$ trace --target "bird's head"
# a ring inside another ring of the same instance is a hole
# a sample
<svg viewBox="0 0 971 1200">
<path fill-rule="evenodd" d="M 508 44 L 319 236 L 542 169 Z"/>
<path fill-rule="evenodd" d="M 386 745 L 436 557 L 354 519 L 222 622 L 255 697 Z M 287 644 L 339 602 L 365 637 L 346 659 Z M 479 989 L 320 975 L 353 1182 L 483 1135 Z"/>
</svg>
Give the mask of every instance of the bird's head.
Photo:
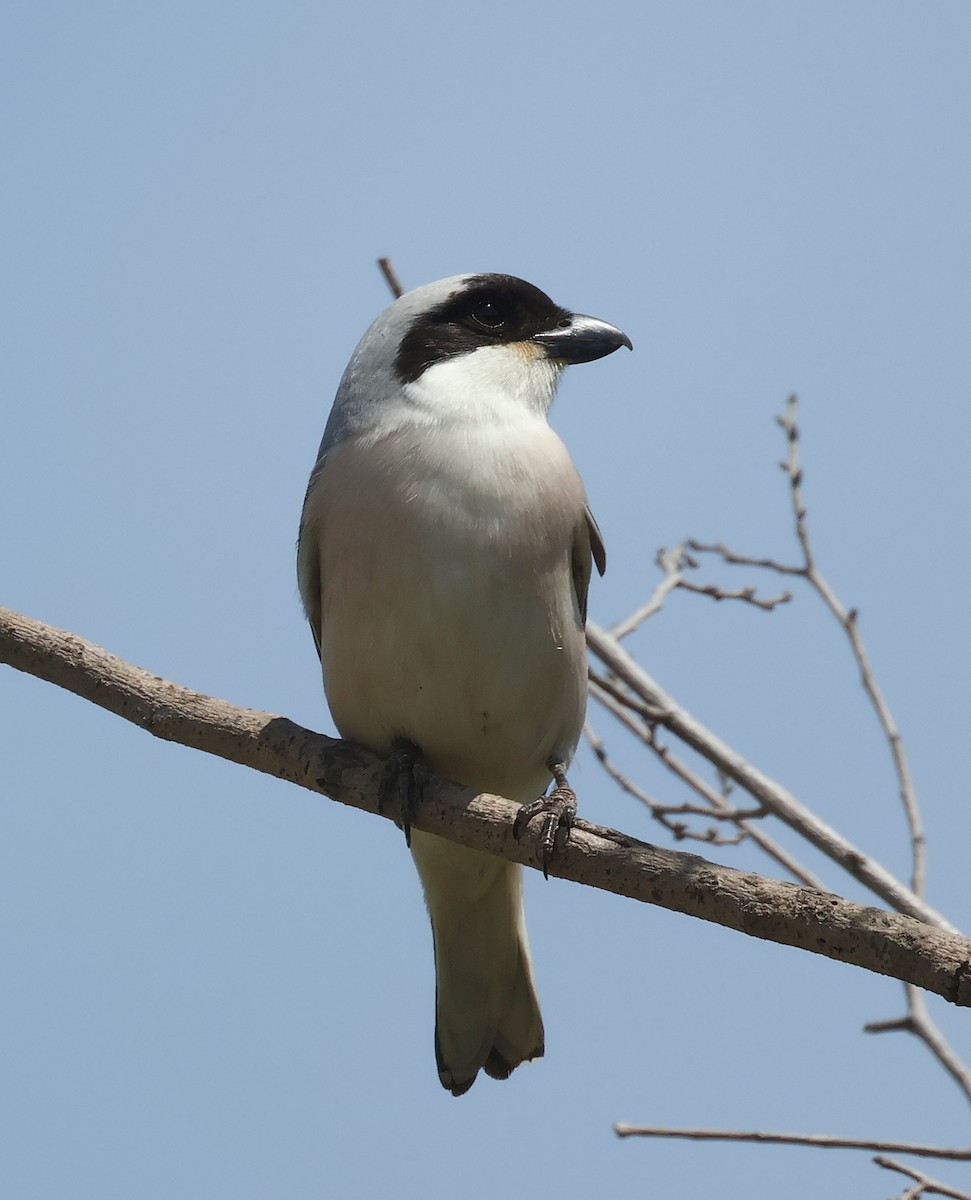
<svg viewBox="0 0 971 1200">
<path fill-rule="evenodd" d="M 604 357 L 622 346 L 632 347 L 626 334 L 606 322 L 565 309 L 532 284 L 509 274 L 465 274 L 431 283 L 404 294 L 377 318 L 360 342 L 342 379 L 327 439 L 332 442 L 378 417 L 381 410 L 409 410 L 434 422 L 467 419 L 501 420 L 517 411 L 546 416 L 562 367 Z"/>
</svg>

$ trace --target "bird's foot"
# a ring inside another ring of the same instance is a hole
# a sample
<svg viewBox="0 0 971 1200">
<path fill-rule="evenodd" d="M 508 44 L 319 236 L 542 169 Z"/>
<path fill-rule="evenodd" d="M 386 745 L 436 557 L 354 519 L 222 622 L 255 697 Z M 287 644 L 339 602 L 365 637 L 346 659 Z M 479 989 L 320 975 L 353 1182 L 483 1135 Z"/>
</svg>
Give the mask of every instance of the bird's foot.
<svg viewBox="0 0 971 1200">
<path fill-rule="evenodd" d="M 566 769 L 563 763 L 556 762 L 548 764 L 554 778 L 555 786 L 551 792 L 521 806 L 516 816 L 512 832 L 518 841 L 530 821 L 541 812 L 545 814 L 540 840 L 544 878 L 548 878 L 548 869 L 553 857 L 557 842 L 557 836 L 562 831 L 564 841 L 577 811 L 577 796 L 566 778 Z"/>
<path fill-rule="evenodd" d="M 379 789 L 378 810 L 380 814 L 393 805 L 397 810 L 396 822 L 404 833 L 407 846 L 411 845 L 411 823 L 418 805 L 421 800 L 428 773 L 424 757 L 418 747 L 405 738 L 395 740 L 391 755 L 387 759 Z"/>
</svg>

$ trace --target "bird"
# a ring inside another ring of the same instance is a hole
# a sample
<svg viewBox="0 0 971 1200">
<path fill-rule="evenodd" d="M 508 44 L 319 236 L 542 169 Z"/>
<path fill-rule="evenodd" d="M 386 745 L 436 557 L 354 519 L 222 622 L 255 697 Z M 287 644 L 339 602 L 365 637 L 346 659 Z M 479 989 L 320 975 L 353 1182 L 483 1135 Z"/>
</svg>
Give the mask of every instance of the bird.
<svg viewBox="0 0 971 1200">
<path fill-rule="evenodd" d="M 468 1092 L 480 1070 L 498 1080 L 544 1053 L 544 1032 L 525 923 L 521 866 L 408 826 L 427 772 L 520 803 L 515 832 L 520 837 L 533 816 L 543 813 L 542 850 L 545 873 L 560 829 L 568 828 L 577 804 L 566 776 L 584 721 L 587 673 L 584 630 L 592 565 L 605 571 L 604 545 L 575 465 L 547 417 L 564 366 L 599 359 L 632 342 L 618 327 L 562 308 L 536 286 L 506 273 L 469 273 L 426 284 L 398 297 L 367 329 L 343 373 L 305 495 L 297 551 L 299 589 L 321 661 L 325 694 L 339 734 L 387 758 L 384 793 L 396 797 L 431 921 L 436 975 L 435 1052 L 440 1081 L 455 1097 Z"/>
</svg>

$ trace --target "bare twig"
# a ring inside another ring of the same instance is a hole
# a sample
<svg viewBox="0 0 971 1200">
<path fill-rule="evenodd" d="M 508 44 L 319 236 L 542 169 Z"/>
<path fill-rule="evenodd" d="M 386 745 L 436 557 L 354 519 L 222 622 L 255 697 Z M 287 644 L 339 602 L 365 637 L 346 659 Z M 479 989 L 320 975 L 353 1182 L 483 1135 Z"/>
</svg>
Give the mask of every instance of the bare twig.
<svg viewBox="0 0 971 1200">
<path fill-rule="evenodd" d="M 659 612 L 670 593 L 677 588 L 681 576 L 678 558 L 681 547 L 677 547 L 672 551 L 660 549 L 656 557 L 656 562 L 664 572 L 664 576 L 646 603 L 641 606 L 624 620 L 614 625 L 610 631 L 611 636 L 621 639 L 638 628 L 643 622 Z"/>
<path fill-rule="evenodd" d="M 792 506 L 798 539 L 803 552 L 806 579 L 819 594 L 846 634 L 859 670 L 862 684 L 869 698 L 890 748 L 898 783 L 899 792 L 910 830 L 913 861 L 911 890 L 919 896 L 923 896 L 926 876 L 926 844 L 920 812 L 901 734 L 876 679 L 858 628 L 857 611 L 844 606 L 817 567 L 810 542 L 802 493 L 803 473 L 800 460 L 800 442 L 797 421 L 797 397 L 790 396 L 785 414 L 777 419 L 787 436 L 789 452 L 783 467 L 789 479 Z"/>
<path fill-rule="evenodd" d="M 890 749 L 901 802 L 908 825 L 912 851 L 911 892 L 921 898 L 924 894 L 926 879 L 926 843 L 922 820 L 901 734 L 876 678 L 859 630 L 857 611 L 844 605 L 819 569 L 811 543 L 802 491 L 803 483 L 796 396 L 791 396 L 788 401 L 785 413 L 777 419 L 787 437 L 787 457 L 781 464 L 789 482 L 791 506 L 803 562 L 798 566 L 737 554 L 721 544 L 711 545 L 693 541 L 687 544 L 697 553 L 715 553 L 728 563 L 750 565 L 788 575 L 802 576 L 817 593 L 845 633 L 859 671 L 861 681 Z M 907 987 L 907 1016 L 893 1021 L 872 1023 L 866 1027 L 870 1032 L 905 1030 L 920 1038 L 961 1089 L 966 1099 L 971 1103 L 971 1070 L 961 1061 L 930 1017 L 923 999 L 914 989 Z"/>
<path fill-rule="evenodd" d="M 851 647 L 863 685 L 889 746 L 898 783 L 899 794 L 909 827 L 913 864 L 910 890 L 915 896 L 923 897 L 926 877 L 926 846 L 921 816 L 901 734 L 876 679 L 858 627 L 858 610 L 845 607 L 817 566 L 809 534 L 802 493 L 803 477 L 800 454 L 800 439 L 797 421 L 798 402 L 796 396 L 789 396 L 785 413 L 776 419 L 786 434 L 788 450 L 786 459 L 781 465 L 789 480 L 791 504 L 797 537 L 804 558 L 801 565 L 784 564 L 776 560 L 738 554 L 720 543 L 708 544 L 693 540 L 686 543 L 694 552 L 716 554 L 729 564 L 751 566 L 805 579 L 816 592 L 843 629 Z"/>
<path fill-rule="evenodd" d="M 393 296 L 397 298 L 404 294 L 404 289 L 389 257 L 382 257 L 377 260 L 377 264 L 391 291 Z"/>
<path fill-rule="evenodd" d="M 677 585 L 680 589 L 712 598 L 719 601 L 726 600 L 737 600 L 747 603 L 764 611 L 771 611 L 775 608 L 792 600 L 792 594 L 787 591 L 774 597 L 762 598 L 758 596 L 755 588 L 750 586 L 738 589 L 725 589 L 715 585 L 700 585 L 683 578 Z"/>
<path fill-rule="evenodd" d="M 686 822 L 671 819 L 678 816 L 700 816 L 740 824 L 742 820 L 759 815 L 753 812 L 743 813 L 734 809 L 714 810 L 710 807 L 687 803 L 678 805 L 664 805 L 654 800 L 640 785 L 636 784 L 618 768 L 608 755 L 603 741 L 587 722 L 584 727 L 584 735 L 592 751 L 607 773 L 621 789 L 644 805 L 658 822 L 671 833 L 676 840 L 697 840 L 709 844 L 728 845 L 737 844 L 747 835 L 741 828 L 735 836 L 726 836 L 713 827 L 703 831 L 692 830 Z"/>
<path fill-rule="evenodd" d="M 873 1161 L 882 1168 L 898 1172 L 915 1181 L 918 1186 L 909 1189 L 901 1195 L 900 1200 L 907 1200 L 911 1197 L 915 1198 L 927 1194 L 933 1194 L 949 1197 L 953 1200 L 971 1200 L 971 1194 L 953 1188 L 948 1185 L 912 1168 L 881 1155 L 876 1155 Z"/>
<path fill-rule="evenodd" d="M 904 1017 L 883 1021 L 871 1022 L 864 1026 L 865 1033 L 878 1033 L 902 1031 L 911 1033 L 921 1040 L 955 1081 L 967 1100 L 971 1103 L 971 1071 L 955 1052 L 930 1016 L 922 993 L 909 985 L 904 985 L 907 997 L 908 1011 Z"/>
<path fill-rule="evenodd" d="M 712 788 L 657 739 L 653 727 L 640 721 L 618 701 L 609 689 L 601 686 L 601 680 L 591 671 L 591 696 L 601 704 L 619 721 L 646 744 L 672 773 L 715 807 L 725 803 L 724 798 Z M 824 883 L 805 867 L 758 826 L 742 822 L 741 827 L 748 837 L 781 866 L 793 878 L 812 888 L 826 890 Z"/>
<path fill-rule="evenodd" d="M 639 735 L 647 738 L 664 717 L 664 710 L 636 696 L 610 676 L 598 673 L 592 667 L 588 667 L 588 683 L 598 692 L 609 696 L 615 705 L 624 709 L 644 724 L 637 728 L 645 730 Z"/>
<path fill-rule="evenodd" d="M 695 539 L 689 539 L 686 544 L 692 550 L 698 553 L 708 553 L 719 556 L 726 564 L 745 566 L 773 571 L 782 574 L 805 577 L 805 566 L 786 564 L 772 558 L 749 556 L 734 551 L 721 542 L 708 543 Z"/>
<path fill-rule="evenodd" d="M 752 795 L 768 809 L 893 907 L 941 929 L 954 930 L 950 922 L 904 885 L 887 869 L 854 846 L 802 804 L 780 784 L 764 774 L 715 735 L 663 690 L 617 641 L 592 620 L 587 621 L 587 643 L 592 653 L 646 705 L 654 721 L 666 727 Z"/>
<path fill-rule="evenodd" d="M 679 589 L 713 598 L 718 601 L 733 600 L 744 602 L 767 612 L 793 599 L 788 591 L 771 598 L 761 598 L 754 587 L 729 590 L 710 584 L 702 585 L 687 579 L 684 573 L 686 569 L 696 569 L 699 563 L 686 552 L 682 544 L 670 550 L 661 549 L 654 560 L 664 573 L 664 577 L 655 589 L 648 601 L 623 621 L 612 627 L 610 631 L 611 636 L 620 639 L 634 631 L 646 620 L 660 611 L 667 597 L 675 590 Z"/>
<path fill-rule="evenodd" d="M 830 1148 L 901 1153 L 953 1161 L 971 1161 L 971 1148 L 948 1148 L 916 1143 L 907 1143 L 865 1139 L 855 1139 L 823 1134 L 806 1134 L 773 1132 L 651 1127 L 620 1123 L 613 1127 L 619 1137 L 645 1137 L 707 1141 L 725 1141 L 767 1144 L 784 1144 L 826 1149 Z"/>
<path fill-rule="evenodd" d="M 755 936 L 803 949 L 916 984 L 961 1006 L 971 1006 L 971 941 L 906 917 L 870 908 L 825 893 L 718 866 L 699 857 L 652 846 L 612 830 L 576 820 L 569 838 L 554 857 L 549 874 L 692 915 Z M 246 765 L 375 814 L 385 761 L 359 745 L 317 735 L 282 717 L 241 709 L 159 678 L 73 635 L 0 608 L 0 661 L 61 686 L 160 737 Z M 442 780 L 430 780 L 413 819 L 414 828 L 529 866 L 538 866 L 535 839 L 517 840 L 512 832 L 517 805 L 500 797 L 481 794 Z"/>
</svg>

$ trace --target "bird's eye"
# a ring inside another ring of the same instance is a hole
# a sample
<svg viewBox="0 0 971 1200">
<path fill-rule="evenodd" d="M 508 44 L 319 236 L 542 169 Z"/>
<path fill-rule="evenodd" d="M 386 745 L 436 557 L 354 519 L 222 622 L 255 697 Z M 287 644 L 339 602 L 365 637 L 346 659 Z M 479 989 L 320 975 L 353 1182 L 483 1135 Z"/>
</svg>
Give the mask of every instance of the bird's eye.
<svg viewBox="0 0 971 1200">
<path fill-rule="evenodd" d="M 471 312 L 472 319 L 477 323 L 489 329 L 498 329 L 506 322 L 507 316 L 504 307 L 492 300 L 483 300 L 474 307 Z"/>
</svg>

